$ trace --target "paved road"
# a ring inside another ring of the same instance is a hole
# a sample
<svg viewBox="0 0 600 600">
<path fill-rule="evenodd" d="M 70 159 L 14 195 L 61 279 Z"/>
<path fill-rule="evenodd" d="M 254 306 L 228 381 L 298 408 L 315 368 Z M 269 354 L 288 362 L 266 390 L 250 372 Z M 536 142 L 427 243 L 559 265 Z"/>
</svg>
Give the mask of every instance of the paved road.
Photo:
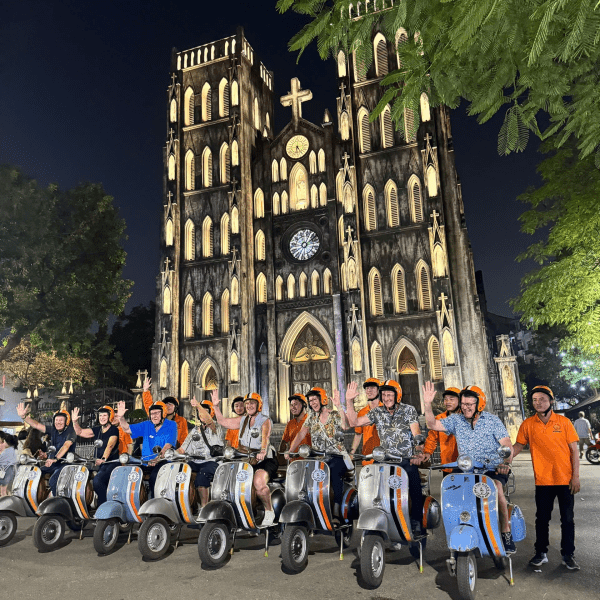
<svg viewBox="0 0 600 600">
<path fill-rule="evenodd" d="M 197 530 L 184 530 L 182 545 L 159 562 L 149 563 L 142 560 L 135 541 L 130 545 L 123 544 L 112 556 L 100 557 L 94 553 L 90 530 L 83 540 L 72 539 L 62 548 L 50 554 L 40 554 L 35 550 L 31 537 L 34 519 L 21 519 L 16 537 L 10 545 L 0 550 L 0 594 L 2 598 L 58 600 L 109 598 L 113 600 L 153 600 L 159 598 L 217 598 L 225 600 L 328 598 L 383 600 L 400 599 L 457 600 L 456 581 L 448 575 L 445 562 L 447 556 L 443 528 L 437 529 L 428 543 L 423 574 L 419 574 L 416 564 L 407 551 L 387 553 L 385 577 L 382 586 L 374 591 L 361 588 L 358 582 L 356 549 L 351 547 L 340 562 L 332 537 L 313 537 L 308 567 L 303 573 L 291 576 L 282 572 L 278 546 L 272 546 L 267 559 L 263 555 L 263 537 L 238 540 L 235 554 L 225 567 L 214 572 L 201 569 L 197 551 Z M 526 517 L 529 537 L 519 545 L 513 561 L 515 586 L 510 587 L 505 576 L 498 573 L 490 559 L 479 559 L 478 599 L 495 598 L 538 600 L 598 600 L 600 587 L 599 547 L 600 527 L 600 466 L 593 466 L 584 461 L 581 468 L 582 491 L 576 498 L 577 558 L 583 570 L 569 573 L 560 563 L 558 513 L 557 507 L 551 533 L 550 562 L 538 574 L 526 565 L 531 556 L 534 512 L 532 470 L 528 455 L 523 454 L 514 462 L 518 489 L 511 499 L 521 506 Z M 439 491 L 439 474 L 435 474 L 433 488 Z"/>
</svg>

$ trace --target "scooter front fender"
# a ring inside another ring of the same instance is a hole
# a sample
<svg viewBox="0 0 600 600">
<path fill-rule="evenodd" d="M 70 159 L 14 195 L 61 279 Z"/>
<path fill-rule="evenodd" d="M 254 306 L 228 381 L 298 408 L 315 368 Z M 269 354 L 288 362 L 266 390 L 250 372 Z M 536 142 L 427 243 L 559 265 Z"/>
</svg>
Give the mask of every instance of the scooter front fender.
<svg viewBox="0 0 600 600">
<path fill-rule="evenodd" d="M 461 524 L 453 529 L 450 535 L 449 544 L 449 549 L 461 552 L 467 552 L 479 548 L 480 544 L 479 536 L 477 531 L 473 526 L 466 524 Z"/>
<path fill-rule="evenodd" d="M 279 518 L 279 523 L 289 524 L 290 523 L 306 522 L 312 530 L 316 528 L 314 516 L 311 507 L 306 503 L 300 500 L 296 500 L 287 503 L 284 507 Z"/>
<path fill-rule="evenodd" d="M 219 500 L 214 500 L 207 503 L 200 511 L 199 520 L 207 522 L 210 521 L 225 521 L 233 525 L 237 525 L 235 514 L 232 505 L 227 502 Z"/>
<path fill-rule="evenodd" d="M 5 496 L 0 499 L 0 511 L 4 511 L 14 513 L 19 516 L 26 517 L 27 515 L 24 502 L 22 498 L 15 496 Z"/>
<path fill-rule="evenodd" d="M 358 520 L 357 528 L 363 530 L 382 531 L 387 537 L 388 533 L 388 522 L 386 514 L 383 510 L 375 508 L 370 508 L 361 513 Z"/>
<path fill-rule="evenodd" d="M 154 498 L 145 502 L 138 512 L 139 516 L 161 516 L 173 523 L 180 523 L 181 521 L 176 508 L 172 501 L 162 498 Z"/>
<path fill-rule="evenodd" d="M 127 512 L 125 507 L 122 503 L 112 500 L 104 503 L 98 508 L 95 514 L 95 520 L 105 520 L 117 518 L 123 523 L 127 523 Z"/>
<path fill-rule="evenodd" d="M 63 516 L 68 521 L 75 521 L 71 503 L 67 498 L 61 497 L 51 497 L 42 502 L 39 507 L 37 513 L 39 516 L 46 515 L 55 514 Z"/>
</svg>

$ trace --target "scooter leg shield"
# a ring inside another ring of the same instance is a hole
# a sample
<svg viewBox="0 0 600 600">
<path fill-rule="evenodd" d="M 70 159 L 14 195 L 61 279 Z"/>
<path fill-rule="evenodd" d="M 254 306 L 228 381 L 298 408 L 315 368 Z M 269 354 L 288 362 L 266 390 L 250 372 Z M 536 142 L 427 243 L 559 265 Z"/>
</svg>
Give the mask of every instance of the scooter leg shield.
<svg viewBox="0 0 600 600">
<path fill-rule="evenodd" d="M 467 552 L 479 548 L 480 544 L 479 536 L 475 528 L 470 525 L 463 524 L 454 528 L 450 535 L 449 544 L 449 549 L 461 552 Z"/>
</svg>

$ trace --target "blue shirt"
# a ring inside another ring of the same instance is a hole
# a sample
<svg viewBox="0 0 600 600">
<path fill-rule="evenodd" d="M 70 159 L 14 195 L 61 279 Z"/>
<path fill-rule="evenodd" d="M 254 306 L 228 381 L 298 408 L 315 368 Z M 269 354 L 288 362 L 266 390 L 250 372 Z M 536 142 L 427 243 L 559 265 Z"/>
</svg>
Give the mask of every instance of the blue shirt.
<svg viewBox="0 0 600 600">
<path fill-rule="evenodd" d="M 454 414 L 440 420 L 445 428 L 447 433 L 455 435 L 457 442 L 459 455 L 466 454 L 474 460 L 487 464 L 491 471 L 504 461 L 497 454 L 500 439 L 509 437 L 506 428 L 498 417 L 488 412 L 482 411 L 473 429 L 469 421 L 461 414 Z"/>
<path fill-rule="evenodd" d="M 175 447 L 177 440 L 177 424 L 173 421 L 165 419 L 157 432 L 154 425 L 150 420 L 139 423 L 130 425 L 131 438 L 143 437 L 142 454 L 142 458 L 147 459 L 155 458 L 156 456 L 152 449 L 156 446 L 163 448 L 165 444 L 170 444 Z"/>
<path fill-rule="evenodd" d="M 68 452 L 75 452 L 76 448 L 76 434 L 74 428 L 70 425 L 59 432 L 54 426 L 47 425 L 46 428 L 45 433 L 49 435 L 50 439 L 49 446 L 54 446 L 57 451 L 48 457 L 54 458 L 56 453 L 58 453 L 62 447 L 67 441 L 73 442 L 69 448 Z M 65 458 L 66 455 L 62 457 Z"/>
</svg>

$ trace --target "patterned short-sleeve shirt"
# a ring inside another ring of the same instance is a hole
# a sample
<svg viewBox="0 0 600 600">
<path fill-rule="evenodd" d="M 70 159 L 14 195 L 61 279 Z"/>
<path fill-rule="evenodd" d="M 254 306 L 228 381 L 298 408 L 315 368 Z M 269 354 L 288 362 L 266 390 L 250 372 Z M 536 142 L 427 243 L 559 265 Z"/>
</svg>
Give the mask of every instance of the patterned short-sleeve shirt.
<svg viewBox="0 0 600 600">
<path fill-rule="evenodd" d="M 377 407 L 369 411 L 367 415 L 371 423 L 375 425 L 382 445 L 391 453 L 395 455 L 406 457 L 412 456 L 413 452 L 413 435 L 410 427 L 412 423 L 418 423 L 418 416 L 416 410 L 413 406 L 399 403 L 395 405 L 395 410 L 391 413 L 383 406 Z"/>
<path fill-rule="evenodd" d="M 461 414 L 453 414 L 446 418 L 440 420 L 449 434 L 453 434 L 457 441 L 459 455 L 465 454 L 477 461 L 485 463 L 489 466 L 490 470 L 495 469 L 503 460 L 498 456 L 497 451 L 501 439 L 509 437 L 506 428 L 498 417 L 483 410 L 472 429 L 470 422 Z"/>
<path fill-rule="evenodd" d="M 311 410 L 304 424 L 309 430 L 312 442 L 312 446 L 316 449 L 321 450 L 332 445 L 338 452 L 343 453 L 345 449 L 343 442 L 334 440 L 335 432 L 342 430 L 341 415 L 336 411 L 332 411 L 328 416 L 327 420 L 324 424 L 320 422 L 320 415 Z"/>
</svg>

